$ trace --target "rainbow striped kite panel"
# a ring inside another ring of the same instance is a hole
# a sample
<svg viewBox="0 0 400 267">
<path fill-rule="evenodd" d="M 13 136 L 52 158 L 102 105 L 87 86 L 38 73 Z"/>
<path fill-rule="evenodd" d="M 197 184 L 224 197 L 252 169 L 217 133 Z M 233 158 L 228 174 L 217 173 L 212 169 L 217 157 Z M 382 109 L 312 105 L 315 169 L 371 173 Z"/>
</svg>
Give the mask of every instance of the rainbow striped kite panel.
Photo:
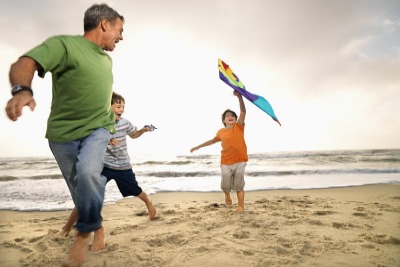
<svg viewBox="0 0 400 267">
<path fill-rule="evenodd" d="M 273 109 L 269 102 L 263 97 L 252 93 L 246 90 L 245 86 L 243 84 L 231 69 L 225 62 L 220 59 L 218 59 L 219 76 L 221 80 L 238 92 L 247 99 L 251 102 L 269 115 L 281 126 L 281 124 L 274 113 Z"/>
</svg>

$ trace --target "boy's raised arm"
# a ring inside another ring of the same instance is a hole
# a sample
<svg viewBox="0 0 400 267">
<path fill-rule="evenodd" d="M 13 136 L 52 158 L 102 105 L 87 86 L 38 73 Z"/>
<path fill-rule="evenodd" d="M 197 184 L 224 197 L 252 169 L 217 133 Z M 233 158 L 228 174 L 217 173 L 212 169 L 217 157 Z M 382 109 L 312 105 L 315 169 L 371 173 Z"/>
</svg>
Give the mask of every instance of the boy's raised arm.
<svg viewBox="0 0 400 267">
<path fill-rule="evenodd" d="M 240 109 L 240 114 L 238 119 L 238 123 L 241 123 L 239 124 L 244 125 L 245 121 L 246 112 L 246 108 L 244 103 L 242 95 L 240 94 L 236 91 L 235 90 L 233 94 L 238 97 Z"/>
</svg>

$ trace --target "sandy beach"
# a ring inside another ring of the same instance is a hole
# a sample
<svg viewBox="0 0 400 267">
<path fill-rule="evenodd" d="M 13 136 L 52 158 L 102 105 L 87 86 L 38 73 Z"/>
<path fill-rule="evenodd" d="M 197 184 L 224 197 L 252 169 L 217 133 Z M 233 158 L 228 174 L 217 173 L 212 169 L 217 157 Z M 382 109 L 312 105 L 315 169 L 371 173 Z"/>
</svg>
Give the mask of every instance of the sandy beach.
<svg viewBox="0 0 400 267">
<path fill-rule="evenodd" d="M 85 266 L 258 266 L 400 266 L 400 185 L 370 185 L 366 186 L 311 190 L 273 190 L 246 192 L 245 214 L 234 214 L 235 207 L 223 204 L 223 193 L 159 193 L 150 196 L 158 212 L 157 220 L 149 221 L 145 205 L 137 198 L 128 198 L 103 208 L 103 214 L 107 248 L 99 252 L 89 252 Z M 71 211 L 37 212 L 4 211 L 0 212 L 0 267 L 21 266 L 60 266 L 74 239 L 74 232 L 64 239 L 57 234 Z M 234 205 L 237 198 L 233 195 Z"/>
</svg>

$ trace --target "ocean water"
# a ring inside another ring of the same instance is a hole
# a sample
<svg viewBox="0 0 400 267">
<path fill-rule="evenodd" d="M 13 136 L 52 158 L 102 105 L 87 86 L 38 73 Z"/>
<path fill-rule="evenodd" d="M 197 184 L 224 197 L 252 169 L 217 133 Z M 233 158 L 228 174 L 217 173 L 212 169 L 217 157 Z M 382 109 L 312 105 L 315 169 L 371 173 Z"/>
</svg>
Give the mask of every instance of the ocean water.
<svg viewBox="0 0 400 267">
<path fill-rule="evenodd" d="M 355 186 L 370 184 L 395 184 L 400 183 L 400 148 L 390 150 L 367 150 L 321 151 L 275 152 L 268 153 L 250 154 L 245 173 L 246 191 L 281 189 L 308 189 Z M 44 211 L 72 209 L 74 206 L 68 190 L 57 164 L 53 158 L 35 157 L 31 158 L 0 158 L 0 209 L 7 210 L 29 211 L 34 210 Z M 176 192 L 180 191 L 203 192 L 220 192 L 220 178 L 219 155 L 187 155 L 172 157 L 139 157 L 131 158 L 133 167 L 138 183 L 146 193 L 151 194 L 168 191 Z M 115 183 L 111 181 L 106 188 L 105 201 L 106 205 L 114 203 L 122 198 Z"/>
</svg>

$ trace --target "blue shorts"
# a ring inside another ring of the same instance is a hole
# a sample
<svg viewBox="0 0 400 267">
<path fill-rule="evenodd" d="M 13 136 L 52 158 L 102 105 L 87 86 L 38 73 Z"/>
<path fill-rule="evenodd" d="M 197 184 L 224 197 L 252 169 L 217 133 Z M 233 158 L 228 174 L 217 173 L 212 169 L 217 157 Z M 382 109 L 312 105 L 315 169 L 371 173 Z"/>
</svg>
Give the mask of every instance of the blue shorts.
<svg viewBox="0 0 400 267">
<path fill-rule="evenodd" d="M 103 173 L 101 174 L 107 178 L 107 184 L 110 180 L 114 179 L 119 189 L 119 190 L 123 197 L 132 196 L 137 196 L 142 193 L 142 189 L 139 186 L 136 180 L 135 174 L 133 173 L 132 169 L 124 170 L 115 170 L 105 167 L 104 167 L 102 172 Z"/>
</svg>

